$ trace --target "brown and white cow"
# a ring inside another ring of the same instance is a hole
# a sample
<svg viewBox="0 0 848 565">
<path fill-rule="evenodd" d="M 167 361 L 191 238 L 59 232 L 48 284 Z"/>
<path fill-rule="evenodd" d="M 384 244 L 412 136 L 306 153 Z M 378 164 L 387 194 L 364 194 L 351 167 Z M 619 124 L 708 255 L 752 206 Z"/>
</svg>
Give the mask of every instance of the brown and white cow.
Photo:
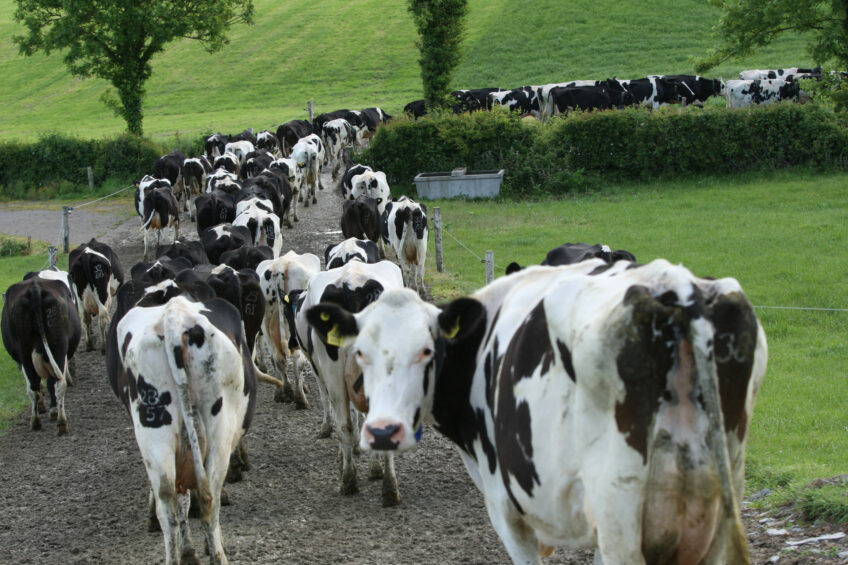
<svg viewBox="0 0 848 565">
<path fill-rule="evenodd" d="M 423 423 L 430 423 L 456 444 L 474 481 L 483 494 L 490 519 L 515 564 L 538 564 L 553 546 L 596 548 L 596 563 L 615 565 L 672 563 L 714 565 L 751 563 L 738 507 L 743 493 L 746 436 L 767 360 L 766 336 L 736 279 L 702 279 L 661 259 L 645 265 L 621 261 L 611 265 L 595 259 L 563 267 L 533 267 L 495 281 L 468 298 L 459 298 L 440 309 L 407 290 L 390 290 L 358 315 L 332 304 L 322 304 L 305 312 L 316 333 L 345 343 L 362 371 L 369 409 L 360 442 L 361 448 L 395 451 L 414 447 L 421 438 Z"/>
<path fill-rule="evenodd" d="M 2 337 L 3 343 L 10 356 L 17 364 L 27 382 L 27 392 L 31 402 L 32 411 L 30 423 L 31 430 L 41 430 L 41 424 L 38 412 L 42 386 L 42 379 L 46 381 L 51 400 L 50 419 L 57 419 L 57 433 L 62 436 L 69 431 L 64 400 L 65 390 L 71 379 L 69 363 L 77 348 L 81 337 L 81 328 L 77 307 L 72 293 L 66 282 L 59 280 L 49 280 L 36 275 L 9 287 L 6 292 L 2 313 Z"/>
</svg>

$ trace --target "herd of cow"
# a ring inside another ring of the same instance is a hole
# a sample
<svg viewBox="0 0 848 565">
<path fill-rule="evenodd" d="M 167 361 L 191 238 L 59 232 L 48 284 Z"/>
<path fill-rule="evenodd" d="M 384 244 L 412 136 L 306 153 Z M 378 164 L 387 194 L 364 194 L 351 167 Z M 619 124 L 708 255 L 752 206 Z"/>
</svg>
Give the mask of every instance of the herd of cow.
<svg viewBox="0 0 848 565">
<path fill-rule="evenodd" d="M 728 107 L 737 108 L 788 100 L 798 100 L 803 94 L 797 80 L 804 78 L 821 78 L 821 68 L 795 68 L 740 71 L 740 80 L 711 79 L 694 75 L 653 75 L 638 79 L 579 80 L 535 86 L 525 86 L 511 89 L 489 88 L 453 91 L 451 95 L 456 101 L 452 107 L 454 112 L 459 113 L 491 108 L 497 105 L 542 119 L 576 110 L 602 110 L 632 106 L 643 106 L 654 109 L 668 104 L 703 105 L 711 96 L 726 96 Z M 404 112 L 416 118 L 427 114 L 425 100 L 417 100 L 406 104 Z"/>
<path fill-rule="evenodd" d="M 23 371 L 32 405 L 31 428 L 39 430 L 43 379 L 60 435 L 68 431 L 63 394 L 75 375 L 73 358 L 85 327 L 87 348 L 94 349 L 93 318 L 97 318 L 111 388 L 128 410 L 150 483 L 151 522 L 163 530 L 167 564 L 196 560 L 188 525 L 189 490 L 196 496 L 212 563 L 227 563 L 219 520 L 223 482 L 245 459 L 240 441 L 254 415 L 258 381 L 276 385 L 278 398 L 308 408 L 303 371 L 311 365 L 324 409 L 320 434 L 339 438 L 341 493 L 357 493 L 355 448 L 371 452 L 370 478 L 383 478 L 382 501 L 386 507 L 400 502 L 392 453 L 417 446 L 428 423 L 456 444 L 475 484 L 483 493 L 490 520 L 514 563 L 538 563 L 556 547 L 595 547 L 597 564 L 750 563 L 738 504 L 743 492 L 745 438 L 767 359 L 765 335 L 737 280 L 700 278 L 661 259 L 640 265 L 632 254 L 599 245 L 566 244 L 551 251 L 541 265 L 525 268 L 511 263 L 507 274 L 473 294 L 437 307 L 421 299 L 428 236 L 426 207 L 408 198 L 393 199 L 384 173 L 346 162 L 346 149 L 371 134 L 388 116 L 378 109 L 320 115 L 314 123 L 291 121 L 272 133 L 209 136 L 204 156 L 188 159 L 176 151 L 160 159 L 138 186 L 135 202 L 144 232 L 145 257 L 125 278 L 119 259 L 109 247 L 94 240 L 71 251 L 68 272 L 48 270 L 32 273 L 8 289 L 2 317 L 2 342 Z M 339 220 L 345 240 L 326 249 L 323 263 L 314 253 L 282 252 L 282 226 L 297 221 L 296 202 L 315 203 L 325 165 L 345 198 Z M 200 241 L 177 240 L 181 207 L 193 212 Z M 174 225 L 175 243 L 156 247 L 156 260 L 148 263 L 150 233 Z"/>
</svg>

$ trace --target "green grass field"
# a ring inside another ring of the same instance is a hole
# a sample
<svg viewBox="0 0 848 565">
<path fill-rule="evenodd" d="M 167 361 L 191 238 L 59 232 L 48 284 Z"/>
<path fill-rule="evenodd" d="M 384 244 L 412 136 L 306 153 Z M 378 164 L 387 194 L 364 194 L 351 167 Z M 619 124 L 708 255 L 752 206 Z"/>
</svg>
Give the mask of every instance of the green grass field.
<svg viewBox="0 0 848 565">
<path fill-rule="evenodd" d="M 407 102 L 422 97 L 414 30 L 405 2 L 377 0 L 329 0 L 324 2 L 255 0 L 256 25 L 234 27 L 229 47 L 211 56 L 198 44 L 186 40 L 175 43 L 154 59 L 153 76 L 146 85 L 145 132 L 158 140 L 213 131 L 239 131 L 245 127 L 268 128 L 290 119 L 306 117 L 306 102 L 313 98 L 317 112 L 378 105 L 394 114 Z M 690 57 L 701 55 L 712 45 L 711 30 L 720 12 L 700 0 L 646 0 L 636 3 L 605 0 L 561 2 L 550 0 L 470 0 L 467 35 L 464 45 L 467 56 L 454 79 L 455 88 L 508 87 L 575 79 L 643 76 L 650 73 L 692 73 Z M 0 106 L 0 139 L 32 139 L 42 132 L 54 131 L 94 138 L 121 132 L 126 127 L 98 99 L 108 85 L 100 79 L 79 80 L 66 73 L 60 53 L 22 58 L 10 38 L 22 30 L 13 20 L 14 1 L 0 0 Z M 788 37 L 754 57 L 728 63 L 709 73 L 734 79 L 740 69 L 810 64 L 800 37 Z"/>
<path fill-rule="evenodd" d="M 848 187 L 842 174 L 817 175 L 795 170 L 761 176 L 670 181 L 638 186 L 614 186 L 608 193 L 542 202 L 484 202 L 440 201 L 427 204 L 440 207 L 447 236 L 443 236 L 446 274 L 436 274 L 432 242 L 428 255 L 428 276 L 439 299 L 473 291 L 485 283 L 485 265 L 453 239 L 452 235 L 479 256 L 492 249 L 499 277 L 508 263 L 515 260 L 523 265 L 538 264 L 548 250 L 564 242 L 608 243 L 614 249 L 627 249 L 643 262 L 662 257 L 690 268 L 698 276 L 737 277 L 754 305 L 848 309 L 848 221 Z M 795 488 L 815 478 L 833 476 L 846 472 L 848 414 L 842 401 L 848 394 L 848 312 L 756 309 L 769 339 L 769 367 L 757 402 L 748 448 L 752 484 L 770 486 L 786 483 Z"/>
</svg>

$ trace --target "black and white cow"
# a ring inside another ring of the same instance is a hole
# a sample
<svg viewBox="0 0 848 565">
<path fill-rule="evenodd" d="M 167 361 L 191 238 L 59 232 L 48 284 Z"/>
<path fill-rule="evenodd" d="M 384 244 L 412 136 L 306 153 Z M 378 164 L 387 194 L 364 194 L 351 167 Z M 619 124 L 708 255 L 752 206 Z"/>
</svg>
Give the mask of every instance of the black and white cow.
<svg viewBox="0 0 848 565">
<path fill-rule="evenodd" d="M 243 166 L 249 154 L 255 150 L 254 144 L 250 141 L 242 139 L 243 140 L 232 141 L 226 144 L 225 149 L 225 154 L 230 153 L 236 156 L 240 166 Z"/>
<path fill-rule="evenodd" d="M 616 80 L 632 97 L 630 104 L 656 109 L 662 106 L 682 101 L 681 90 L 688 95 L 693 94 L 685 84 L 679 85 L 676 81 L 666 77 L 654 75 L 645 78 L 620 80 Z M 610 79 L 610 82 L 617 79 Z"/>
<path fill-rule="evenodd" d="M 347 169 L 342 177 L 340 184 L 340 190 L 343 198 L 346 199 L 350 198 L 353 185 L 353 178 L 367 171 L 372 171 L 370 166 L 360 164 L 353 164 Z"/>
<path fill-rule="evenodd" d="M 46 381 L 50 399 L 50 419 L 57 419 L 57 433 L 62 436 L 69 431 L 64 399 L 66 387 L 71 382 L 70 363 L 81 338 L 81 325 L 77 306 L 72 293 L 66 282 L 35 276 L 10 286 L 6 291 L 1 322 L 3 344 L 25 378 L 32 411 L 30 425 L 31 430 L 40 430 L 42 425 L 37 411 L 41 400 L 42 380 Z"/>
<path fill-rule="evenodd" d="M 282 239 L 279 216 L 265 206 L 262 202 L 269 202 L 260 200 L 244 207 L 239 214 L 237 207 L 237 214 L 232 226 L 245 226 L 250 232 L 253 246 L 266 245 L 272 249 L 274 257 L 278 257 L 282 249 Z M 247 204 L 252 201 L 248 201 L 240 204 Z"/>
<path fill-rule="evenodd" d="M 596 563 L 751 563 L 738 506 L 743 493 L 745 442 L 754 402 L 766 368 L 766 338 L 736 279 L 702 279 L 661 259 L 646 265 L 592 260 L 564 267 L 534 267 L 491 283 L 468 298 L 460 298 L 439 309 L 407 290 L 386 291 L 376 302 L 356 316 L 331 303 L 307 310 L 306 316 L 319 336 L 332 336 L 355 353 L 370 406 L 359 445 L 364 449 L 401 450 L 419 443 L 424 422 L 432 425 L 456 444 L 472 478 L 483 494 L 488 514 L 514 564 L 536 564 L 555 546 L 596 548 Z"/>
<path fill-rule="evenodd" d="M 68 260 L 69 273 L 74 284 L 79 314 L 85 329 L 86 341 L 86 348 L 89 352 L 94 349 L 94 340 L 92 334 L 93 318 L 97 319 L 101 335 L 101 352 L 105 354 L 107 329 L 110 322 L 110 310 L 112 297 L 117 291 L 119 285 L 118 274 L 122 280 L 122 268 L 116 254 L 104 244 L 93 239 L 87 244 L 82 244 L 70 252 Z M 116 269 L 119 274 L 114 273 L 112 260 L 116 261 Z M 107 251 L 108 255 L 100 252 L 94 247 Z"/>
<path fill-rule="evenodd" d="M 131 414 L 136 438 L 151 485 L 157 516 L 165 539 L 165 561 L 172 564 L 195 557 L 187 524 L 188 489 L 197 494 L 212 563 L 227 563 L 219 520 L 221 493 L 231 454 L 250 425 L 255 410 L 256 375 L 246 342 L 238 310 L 222 298 L 213 298 L 200 303 L 177 295 L 162 305 L 131 308 L 117 325 L 114 356 L 119 359 L 113 387 Z M 189 441 L 179 442 L 184 432 Z"/>
<path fill-rule="evenodd" d="M 381 239 L 381 218 L 376 201 L 372 198 L 362 197 L 356 200 L 347 200 L 343 202 L 343 209 L 340 224 L 342 233 L 345 238 L 367 239 L 378 243 Z"/>
<path fill-rule="evenodd" d="M 207 175 L 206 194 L 215 192 L 229 194 L 234 196 L 243 187 L 239 179 L 237 173 L 231 172 L 223 168 L 219 168 Z"/>
<path fill-rule="evenodd" d="M 537 96 L 539 107 L 540 118 L 545 119 L 554 115 L 555 109 L 554 102 L 550 94 L 551 90 L 558 87 L 571 87 L 594 86 L 598 85 L 601 81 L 591 80 L 578 80 L 567 82 L 546 84 L 537 87 Z"/>
<path fill-rule="evenodd" d="M 420 292 L 424 290 L 424 276 L 428 239 L 427 213 L 426 206 L 403 195 L 401 198 L 389 203 L 382 218 L 382 238 L 384 242 L 390 245 L 395 254 L 402 269 L 406 286 L 414 286 Z"/>
<path fill-rule="evenodd" d="M 365 126 L 365 130 L 363 133 L 363 137 L 371 138 L 376 131 L 379 125 L 386 123 L 393 118 L 378 107 L 371 107 L 361 110 L 359 113 L 360 118 Z"/>
<path fill-rule="evenodd" d="M 146 175 L 137 187 L 135 202 L 137 211 L 141 219 L 144 243 L 144 261 L 149 259 L 149 243 L 151 231 L 156 230 L 156 244 L 158 247 L 161 237 L 161 232 L 170 224 L 174 229 L 174 240 L 179 238 L 179 206 L 167 179 L 155 179 Z M 168 188 L 163 187 L 164 183 L 168 184 Z"/>
<path fill-rule="evenodd" d="M 354 200 L 363 197 L 368 197 L 372 198 L 377 202 L 378 210 L 381 215 L 385 212 L 386 206 L 392 199 L 390 188 L 387 181 L 386 174 L 382 171 L 374 171 L 368 168 L 359 174 L 354 174 L 350 179 L 350 187 L 348 195 L 349 199 Z"/>
<path fill-rule="evenodd" d="M 183 177 L 185 193 L 184 210 L 190 211 L 192 220 L 195 220 L 194 211 L 194 198 L 204 193 L 207 182 L 207 175 L 212 172 L 212 165 L 202 154 L 200 157 L 186 159 L 183 164 Z"/>
<path fill-rule="evenodd" d="M 168 179 L 174 192 L 175 196 L 178 200 L 184 198 L 185 194 L 185 184 L 183 176 L 183 165 L 186 159 L 186 155 L 181 151 L 175 150 L 168 154 L 160 157 L 154 162 L 153 173 L 153 177 Z"/>
<path fill-rule="evenodd" d="M 287 179 L 291 192 L 291 203 L 285 214 L 284 220 L 287 227 L 293 228 L 293 221 L 299 221 L 296 210 L 297 202 L 302 200 L 302 196 L 304 189 L 304 171 L 299 167 L 294 159 L 288 158 L 281 158 L 275 160 L 269 165 L 268 170 L 272 172 L 278 172 L 282 177 Z"/>
<path fill-rule="evenodd" d="M 346 159 L 346 151 L 353 146 L 356 140 L 356 134 L 350 123 L 340 118 L 326 122 L 323 126 L 322 135 L 326 148 L 328 161 L 333 163 L 331 172 L 333 181 L 337 178 L 340 169 L 344 166 Z"/>
<path fill-rule="evenodd" d="M 275 160 L 274 155 L 267 151 L 263 150 L 256 150 L 247 155 L 243 168 L 242 166 L 240 172 L 242 179 L 246 179 L 257 176 L 263 172 Z"/>
<path fill-rule="evenodd" d="M 244 269 L 255 269 L 262 261 L 273 259 L 273 252 L 270 247 L 261 245 L 257 246 L 248 245 L 240 247 L 236 249 L 227 251 L 221 254 L 219 258 L 220 263 L 227 265 L 238 271 Z"/>
<path fill-rule="evenodd" d="M 256 268 L 265 301 L 265 315 L 262 325 L 262 334 L 265 343 L 270 350 L 272 360 L 277 372 L 284 384 L 274 396 L 278 402 L 294 402 L 300 408 L 308 408 L 309 404 L 305 394 L 303 376 L 306 360 L 294 336 L 293 319 L 294 312 L 287 302 L 289 293 L 296 290 L 305 289 L 310 278 L 320 271 L 320 259 L 312 253 L 298 254 L 292 250 L 280 257 L 261 262 Z M 288 359 L 292 360 L 292 378 L 288 378 Z M 330 433 L 328 423 L 326 432 Z"/>
<path fill-rule="evenodd" d="M 214 193 L 201 195 L 195 200 L 196 216 L 196 224 L 198 235 L 200 235 L 208 228 L 224 223 L 231 223 L 235 218 L 235 203 L 233 195 L 225 193 Z"/>
<path fill-rule="evenodd" d="M 662 78 L 673 81 L 677 84 L 677 90 L 682 102 L 688 105 L 693 104 L 701 107 L 707 99 L 713 96 L 726 96 L 724 81 L 717 79 L 711 79 L 695 75 L 663 75 Z"/>
<path fill-rule="evenodd" d="M 537 86 L 524 86 L 510 90 L 493 92 L 489 94 L 492 106 L 495 104 L 506 107 L 512 111 L 518 111 L 523 116 L 532 115 L 538 119 L 540 116 L 540 110 Z"/>
<path fill-rule="evenodd" d="M 632 105 L 635 101 L 635 97 L 616 80 L 612 79 L 593 86 L 555 87 L 549 90 L 548 96 L 553 104 L 553 114 L 555 115 L 579 109 L 584 111 L 601 110 L 616 108 Z"/>
<path fill-rule="evenodd" d="M 279 141 L 281 151 L 283 155 L 289 155 L 295 144 L 302 138 L 313 133 L 312 125 L 307 120 L 293 120 L 280 125 L 277 129 L 276 135 Z"/>
<path fill-rule="evenodd" d="M 319 155 L 318 147 L 314 144 L 302 139 L 295 144 L 289 157 L 290 159 L 294 160 L 302 176 L 303 180 L 302 190 L 300 191 L 299 200 L 303 197 L 304 206 L 308 207 L 310 203 L 317 204 L 316 191 L 316 187 L 320 182 L 320 175 L 321 159 Z"/>
<path fill-rule="evenodd" d="M 404 106 L 403 112 L 408 115 L 416 119 L 417 119 L 427 114 L 426 100 L 421 99 L 410 102 Z"/>
<path fill-rule="evenodd" d="M 226 144 L 230 142 L 230 137 L 219 132 L 208 137 L 204 143 L 204 154 L 209 161 L 212 162 L 219 156 L 223 155 Z"/>
<path fill-rule="evenodd" d="M 762 104 L 766 105 L 786 100 L 797 100 L 801 93 L 800 87 L 797 82 L 787 81 L 780 79 L 764 79 L 762 80 L 730 80 L 726 82 L 726 92 L 729 108 L 739 108 Z"/>
<path fill-rule="evenodd" d="M 278 154 L 280 150 L 277 136 L 272 131 L 264 130 L 257 135 L 256 148 L 258 150 L 264 150 L 273 154 Z"/>
<path fill-rule="evenodd" d="M 169 245 L 159 246 L 156 251 L 156 259 L 164 257 L 171 258 L 183 257 L 189 260 L 193 266 L 204 264 L 208 264 L 209 262 L 205 249 L 200 241 L 190 240 L 178 240 Z"/>
<path fill-rule="evenodd" d="M 313 119 L 313 128 L 314 132 L 321 132 L 325 123 L 339 118 L 344 119 L 350 123 L 355 129 L 358 135 L 361 129 L 367 128 L 359 112 L 353 111 L 346 109 L 342 109 L 334 111 L 320 114 Z"/>
<path fill-rule="evenodd" d="M 490 110 L 492 106 L 492 101 L 491 94 L 495 93 L 504 92 L 502 88 L 487 88 L 464 90 L 455 91 L 452 93 L 458 102 L 453 107 L 454 112 L 459 113 L 476 111 L 486 109 Z"/>
<path fill-rule="evenodd" d="M 549 251 L 541 264 L 547 266 L 559 266 L 568 265 L 595 258 L 601 259 L 608 263 L 613 263 L 620 260 L 635 262 L 636 258 L 633 254 L 625 250 L 611 250 L 606 244 L 565 243 Z M 518 263 L 512 262 L 506 268 L 507 275 L 523 269 Z"/>
<path fill-rule="evenodd" d="M 320 272 L 312 276 L 305 291 L 297 298 L 295 323 L 298 341 L 310 360 L 318 380 L 324 412 L 324 425 L 330 419 L 340 443 L 341 459 L 341 493 L 345 495 L 358 493 L 358 489 L 353 451 L 356 440 L 356 424 L 351 418 L 350 404 L 363 413 L 368 411 L 368 401 L 362 388 L 355 350 L 350 347 L 351 341 L 334 339 L 340 328 L 327 327 L 316 333 L 311 316 L 306 316 L 312 306 L 329 302 L 351 314 L 359 312 L 373 302 L 386 290 L 403 288 L 402 274 L 396 264 L 387 261 L 371 264 L 353 261 L 339 268 Z M 378 459 L 371 459 L 370 478 L 383 477 L 383 506 L 394 506 L 400 501 L 393 459 L 385 459 L 386 467 L 384 474 Z M 329 419 L 328 411 L 333 411 Z"/>
<path fill-rule="evenodd" d="M 220 258 L 221 254 L 227 251 L 235 249 L 245 245 L 252 245 L 253 242 L 250 231 L 244 226 L 234 226 L 230 224 L 222 224 L 208 228 L 201 234 L 200 239 L 206 252 L 210 262 L 215 265 L 220 264 Z"/>
<path fill-rule="evenodd" d="M 341 267 L 351 261 L 356 260 L 366 263 L 376 263 L 380 261 L 380 253 L 377 245 L 374 241 L 367 239 L 359 239 L 354 237 L 350 237 L 339 243 L 328 245 L 324 252 L 325 264 L 325 270 Z"/>
<path fill-rule="evenodd" d="M 752 70 L 744 70 L 739 73 L 739 78 L 743 80 L 780 79 L 785 80 L 794 80 L 808 78 L 821 78 L 821 67 L 807 68 L 790 67 L 785 69 L 762 70 L 758 69 Z"/>
<path fill-rule="evenodd" d="M 179 272 L 186 269 L 190 269 L 194 266 L 191 261 L 184 257 L 178 257 L 174 258 L 166 257 L 162 257 L 151 263 L 145 262 L 141 262 L 134 264 L 130 271 L 131 280 L 149 284 L 156 284 L 164 280 L 173 280 Z"/>
</svg>

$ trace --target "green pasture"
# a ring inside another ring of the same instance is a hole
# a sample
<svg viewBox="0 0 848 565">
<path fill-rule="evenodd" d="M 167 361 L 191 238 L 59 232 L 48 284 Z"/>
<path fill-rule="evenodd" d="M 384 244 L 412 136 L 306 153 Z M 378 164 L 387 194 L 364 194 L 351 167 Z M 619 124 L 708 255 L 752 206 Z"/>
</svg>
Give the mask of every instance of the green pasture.
<svg viewBox="0 0 848 565">
<path fill-rule="evenodd" d="M 235 132 L 248 127 L 271 128 L 286 120 L 305 117 L 307 101 L 313 98 L 317 112 L 379 105 L 394 115 L 409 101 L 422 97 L 414 28 L 404 1 L 364 0 L 290 1 L 255 0 L 255 25 L 233 27 L 230 45 L 212 56 L 198 44 L 187 40 L 175 43 L 153 60 L 153 77 L 146 83 L 145 134 L 159 140 L 214 131 Z M 701 0 L 645 0 L 631 3 L 614 0 L 470 0 L 465 48 L 466 58 L 455 76 L 455 88 L 511 87 L 576 79 L 633 78 L 652 73 L 693 73 L 692 57 L 704 54 L 713 43 L 711 28 L 717 23 L 720 11 Z M 45 132 L 59 132 L 93 139 L 121 132 L 126 126 L 98 100 L 109 84 L 99 79 L 80 80 L 67 74 L 60 53 L 23 58 L 10 38 L 22 30 L 13 20 L 14 0 L 0 0 L 0 107 L 0 139 L 29 140 Z M 709 74 L 733 79 L 742 68 L 768 68 L 811 64 L 801 37 L 789 36 L 755 56 L 726 63 Z"/>
<path fill-rule="evenodd" d="M 631 186 L 614 186 L 600 194 L 534 202 L 428 201 L 428 209 L 439 205 L 446 233 L 443 237 L 445 273 L 436 274 L 433 242 L 428 252 L 428 281 L 437 300 L 472 291 L 485 284 L 485 268 L 477 257 L 492 249 L 498 277 L 509 262 L 516 261 L 523 265 L 539 264 L 549 249 L 566 242 L 606 243 L 614 249 L 628 249 L 643 263 L 659 257 L 687 266 L 695 275 L 738 278 L 754 306 L 848 308 L 848 177 L 843 174 L 820 174 L 798 169 L 773 174 L 732 178 L 686 179 Z M 769 340 L 769 367 L 758 398 L 748 446 L 749 487 L 800 486 L 817 477 L 830 477 L 848 472 L 848 414 L 844 400 L 848 394 L 848 311 L 836 312 L 756 308 Z M 844 488 L 837 495 L 844 499 Z"/>
</svg>

